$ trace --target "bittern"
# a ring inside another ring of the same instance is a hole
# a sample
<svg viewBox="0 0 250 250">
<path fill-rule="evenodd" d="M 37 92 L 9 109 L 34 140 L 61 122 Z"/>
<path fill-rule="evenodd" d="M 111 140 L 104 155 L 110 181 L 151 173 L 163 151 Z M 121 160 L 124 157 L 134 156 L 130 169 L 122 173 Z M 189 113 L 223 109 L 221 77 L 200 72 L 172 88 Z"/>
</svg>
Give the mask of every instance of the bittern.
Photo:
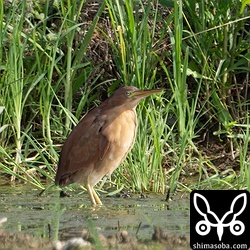
<svg viewBox="0 0 250 250">
<path fill-rule="evenodd" d="M 100 105 L 89 112 L 78 124 L 69 135 L 63 146 L 60 156 L 55 181 L 56 185 L 65 186 L 75 182 L 82 184 L 87 189 L 92 205 L 101 205 L 102 203 L 93 187 L 106 175 L 111 175 L 114 170 L 119 166 L 133 146 L 135 140 L 137 129 L 137 117 L 135 109 L 138 103 L 144 98 L 155 93 L 161 92 L 164 89 L 142 90 L 132 86 L 120 87 L 116 92 Z"/>
</svg>

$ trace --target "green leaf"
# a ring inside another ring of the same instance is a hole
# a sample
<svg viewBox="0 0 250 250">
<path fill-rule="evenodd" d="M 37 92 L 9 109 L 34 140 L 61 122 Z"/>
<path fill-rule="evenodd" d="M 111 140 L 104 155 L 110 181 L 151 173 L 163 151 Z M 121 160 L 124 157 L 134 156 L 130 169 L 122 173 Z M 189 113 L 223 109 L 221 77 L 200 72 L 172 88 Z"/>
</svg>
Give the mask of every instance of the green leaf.
<svg viewBox="0 0 250 250">
<path fill-rule="evenodd" d="M 244 10 L 244 9 L 248 3 L 249 4 L 250 4 L 250 0 L 242 0 L 242 6 L 241 4 L 240 14 L 242 14 Z"/>
<path fill-rule="evenodd" d="M 172 0 L 162 0 L 158 1 L 161 2 L 159 3 L 166 7 L 171 8 L 175 7 L 174 6 L 174 1 Z"/>
<path fill-rule="evenodd" d="M 5 107 L 4 106 L 0 106 L 0 114 L 4 111 Z"/>
</svg>

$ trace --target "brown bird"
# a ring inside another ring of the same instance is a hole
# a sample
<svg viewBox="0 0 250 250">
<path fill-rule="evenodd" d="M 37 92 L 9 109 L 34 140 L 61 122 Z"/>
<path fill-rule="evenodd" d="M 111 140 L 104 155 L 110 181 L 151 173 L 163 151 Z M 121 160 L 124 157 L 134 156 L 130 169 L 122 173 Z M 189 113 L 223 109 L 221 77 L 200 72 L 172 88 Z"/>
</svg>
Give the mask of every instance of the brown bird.
<svg viewBox="0 0 250 250">
<path fill-rule="evenodd" d="M 141 90 L 132 86 L 118 88 L 116 92 L 100 105 L 89 112 L 72 131 L 65 142 L 60 155 L 58 167 L 55 179 L 55 184 L 62 187 L 72 183 L 77 182 L 85 186 L 88 192 L 92 205 L 101 205 L 102 203 L 94 189 L 94 187 L 105 175 L 110 174 L 115 170 L 124 159 L 133 146 L 135 140 L 137 129 L 137 118 L 135 109 L 138 103 L 144 98 L 152 94 L 163 91 L 163 89 L 147 90 Z"/>
</svg>

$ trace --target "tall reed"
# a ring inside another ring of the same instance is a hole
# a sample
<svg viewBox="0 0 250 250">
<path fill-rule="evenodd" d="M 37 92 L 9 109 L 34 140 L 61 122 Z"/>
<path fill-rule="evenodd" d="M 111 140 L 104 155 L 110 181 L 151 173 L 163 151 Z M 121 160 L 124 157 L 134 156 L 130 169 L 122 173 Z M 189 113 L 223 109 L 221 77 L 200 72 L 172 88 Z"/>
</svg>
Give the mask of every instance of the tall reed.
<svg viewBox="0 0 250 250">
<path fill-rule="evenodd" d="M 43 187 L 40 177 L 53 181 L 55 169 L 61 145 L 72 128 L 89 108 L 100 103 L 99 92 L 101 84 L 105 86 L 105 90 L 110 94 L 120 85 L 132 85 L 142 88 L 166 87 L 166 91 L 161 95 L 150 97 L 140 104 L 137 109 L 139 124 L 135 147 L 121 168 L 116 171 L 109 184 L 113 184 L 118 188 L 124 187 L 139 191 L 149 190 L 172 193 L 178 188 L 189 190 L 193 188 L 244 188 L 249 185 L 248 151 L 247 151 L 249 91 L 249 48 L 250 38 L 248 30 L 249 11 L 245 6 L 246 0 L 241 4 L 235 0 L 223 2 L 184 0 L 171 2 L 164 0 L 154 2 L 109 0 L 94 5 L 96 10 L 92 20 L 87 22 L 83 14 L 83 9 L 89 4 L 84 1 L 55 1 L 53 7 L 48 0 L 29 6 L 26 1 L 0 2 L 0 168 L 0 173 Z M 203 137 L 207 140 L 217 138 L 220 143 L 228 144 L 236 164 L 239 150 L 239 161 L 240 175 L 231 167 L 222 173 L 198 146 Z M 97 65 L 88 53 L 93 45 L 93 36 L 99 33 L 111 51 L 109 58 L 112 70 L 107 75 L 101 63 Z M 181 176 L 188 176 L 194 167 L 198 170 L 198 182 L 188 186 L 179 180 Z M 111 26 L 105 29 L 98 23 L 104 20 Z"/>
<path fill-rule="evenodd" d="M 158 61 L 155 52 L 158 45 L 161 41 L 155 42 L 154 34 L 155 34 L 158 12 L 158 2 L 145 4 L 141 1 L 135 2 L 131 0 L 125 2 L 117 0 L 115 1 L 107 1 L 107 5 L 115 40 L 110 42 L 114 52 L 114 59 L 120 74 L 123 85 L 134 85 L 141 89 L 148 88 L 155 88 L 157 84 L 156 75 Z M 155 97 L 158 101 L 153 102 L 151 98 L 140 105 L 137 110 L 139 125 L 135 146 L 124 165 L 125 168 L 117 169 L 116 180 L 118 177 L 118 182 L 125 182 L 134 190 L 140 191 L 147 190 L 152 190 L 156 192 L 165 192 L 166 181 L 162 167 L 162 161 L 164 153 L 164 147 L 165 139 L 161 136 L 166 133 L 164 124 L 166 123 L 166 111 L 161 97 Z"/>
</svg>

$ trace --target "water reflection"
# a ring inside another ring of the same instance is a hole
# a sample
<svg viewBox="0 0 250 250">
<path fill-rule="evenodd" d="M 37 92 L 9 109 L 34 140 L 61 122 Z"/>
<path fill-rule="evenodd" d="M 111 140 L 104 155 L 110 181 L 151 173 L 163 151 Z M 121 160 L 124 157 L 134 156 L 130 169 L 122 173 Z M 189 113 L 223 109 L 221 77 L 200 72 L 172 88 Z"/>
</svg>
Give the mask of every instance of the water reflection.
<svg viewBox="0 0 250 250">
<path fill-rule="evenodd" d="M 167 204 L 164 200 L 164 195 L 148 194 L 142 196 L 138 194 L 131 194 L 131 197 L 106 197 L 102 194 L 102 200 L 105 205 L 96 209 L 91 208 L 87 193 L 78 196 L 76 192 L 72 192 L 70 197 L 59 198 L 59 191 L 53 190 L 48 191 L 45 196 L 37 197 L 39 190 L 34 189 L 25 185 L 13 187 L 4 185 L 0 187 L 0 217 L 7 217 L 8 221 L 2 225 L 2 228 L 9 232 L 14 233 L 18 232 L 27 233 L 36 236 L 49 237 L 57 236 L 61 240 L 66 240 L 72 237 L 82 236 L 84 229 L 94 230 L 107 236 L 116 233 L 121 230 L 127 230 L 131 236 L 135 236 L 140 239 L 147 239 L 152 235 L 155 226 L 163 228 L 166 231 L 175 235 L 189 234 L 189 203 L 188 196 L 184 198 L 180 196 L 176 196 L 173 201 Z"/>
</svg>

